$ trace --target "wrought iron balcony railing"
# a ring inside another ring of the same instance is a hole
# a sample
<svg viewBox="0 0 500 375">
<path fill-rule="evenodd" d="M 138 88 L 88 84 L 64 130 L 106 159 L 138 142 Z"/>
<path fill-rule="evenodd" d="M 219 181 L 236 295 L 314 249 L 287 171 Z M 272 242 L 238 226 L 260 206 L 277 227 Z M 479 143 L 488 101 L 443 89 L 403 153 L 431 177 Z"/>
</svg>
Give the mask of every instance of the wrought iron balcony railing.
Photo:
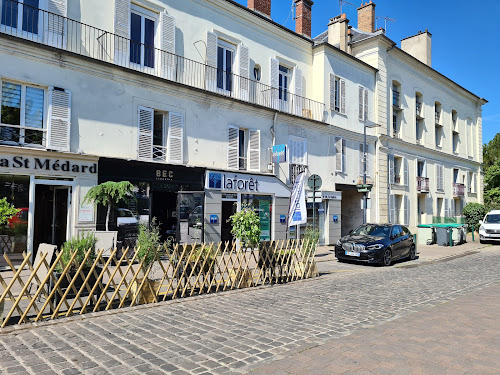
<svg viewBox="0 0 500 375">
<path fill-rule="evenodd" d="M 286 91 L 276 87 L 272 87 L 261 83 L 206 64 L 197 62 L 162 50 L 65 17 L 12 0 L 4 0 L 3 4 L 9 4 L 1 9 L 0 33 L 6 34 L 71 52 L 75 54 L 102 61 L 148 74 L 191 87 L 215 93 L 297 116 L 324 122 L 326 118 L 326 108 L 324 104 Z"/>
<path fill-rule="evenodd" d="M 417 182 L 417 191 L 421 193 L 428 193 L 429 191 L 429 178 L 417 176 L 416 178 Z"/>
<path fill-rule="evenodd" d="M 458 197 L 463 197 L 465 194 L 465 185 L 460 183 L 453 183 L 453 196 Z"/>
</svg>

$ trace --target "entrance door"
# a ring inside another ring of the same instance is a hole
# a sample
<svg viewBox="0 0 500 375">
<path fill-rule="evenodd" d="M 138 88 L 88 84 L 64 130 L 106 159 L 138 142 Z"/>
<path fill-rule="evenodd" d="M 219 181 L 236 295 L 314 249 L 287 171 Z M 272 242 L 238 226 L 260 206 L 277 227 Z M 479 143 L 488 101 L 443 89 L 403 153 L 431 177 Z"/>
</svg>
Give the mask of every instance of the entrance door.
<svg viewBox="0 0 500 375">
<path fill-rule="evenodd" d="M 55 245 L 59 247 L 67 240 L 68 218 L 68 211 L 70 192 L 70 188 L 66 187 L 37 184 L 35 190 L 34 234 L 33 241 L 33 248 L 35 253 L 40 243 L 47 243 Z"/>
<path fill-rule="evenodd" d="M 177 204 L 177 238 L 179 243 L 186 243 L 190 244 L 203 242 L 204 238 L 204 192 L 187 192 L 183 191 L 178 193 Z"/>
<path fill-rule="evenodd" d="M 228 222 L 229 218 L 235 213 L 237 208 L 235 201 L 222 201 L 221 224 L 221 240 L 223 243 L 227 241 L 233 242 L 234 238 L 232 234 L 231 235 L 231 230 L 232 226 L 230 222 Z"/>
</svg>

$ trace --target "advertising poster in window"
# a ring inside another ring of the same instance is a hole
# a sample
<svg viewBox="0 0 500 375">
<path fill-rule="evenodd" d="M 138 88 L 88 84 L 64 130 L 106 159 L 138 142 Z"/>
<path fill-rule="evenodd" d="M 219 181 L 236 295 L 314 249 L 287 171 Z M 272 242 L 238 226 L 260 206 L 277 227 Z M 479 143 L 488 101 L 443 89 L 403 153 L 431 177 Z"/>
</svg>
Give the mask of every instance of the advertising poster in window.
<svg viewBox="0 0 500 375">
<path fill-rule="evenodd" d="M 269 200 L 259 200 L 259 214 L 261 229 L 261 235 L 260 240 L 262 241 L 266 241 L 270 240 L 270 205 L 271 201 Z"/>
</svg>

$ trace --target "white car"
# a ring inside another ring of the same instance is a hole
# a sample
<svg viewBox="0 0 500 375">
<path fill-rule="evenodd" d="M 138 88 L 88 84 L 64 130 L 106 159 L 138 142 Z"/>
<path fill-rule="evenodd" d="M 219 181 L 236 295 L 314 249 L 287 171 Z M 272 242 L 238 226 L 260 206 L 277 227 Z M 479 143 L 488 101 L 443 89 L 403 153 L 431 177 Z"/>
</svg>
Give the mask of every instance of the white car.
<svg viewBox="0 0 500 375">
<path fill-rule="evenodd" d="M 483 220 L 479 221 L 480 226 L 479 231 L 480 238 L 480 242 L 483 243 L 486 241 L 500 241 L 500 210 L 494 210 L 487 213 Z"/>
<path fill-rule="evenodd" d="M 122 208 L 118 208 L 117 227 L 131 225 L 137 225 L 139 221 L 137 219 L 129 209 Z"/>
</svg>

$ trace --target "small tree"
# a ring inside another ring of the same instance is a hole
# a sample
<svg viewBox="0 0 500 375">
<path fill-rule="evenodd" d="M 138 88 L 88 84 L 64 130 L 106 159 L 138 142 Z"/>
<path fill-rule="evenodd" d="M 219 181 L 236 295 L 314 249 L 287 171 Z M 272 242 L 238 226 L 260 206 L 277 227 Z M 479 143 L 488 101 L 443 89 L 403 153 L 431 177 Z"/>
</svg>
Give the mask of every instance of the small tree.
<svg viewBox="0 0 500 375">
<path fill-rule="evenodd" d="M 8 220 L 15 216 L 20 210 L 15 208 L 14 205 L 11 204 L 7 202 L 7 198 L 3 197 L 5 198 L 0 199 L 0 226 L 2 226 L 8 223 Z"/>
<path fill-rule="evenodd" d="M 144 259 L 143 266 L 147 269 L 156 259 L 159 250 L 161 250 L 161 239 L 160 228 L 156 221 L 156 218 L 153 218 L 150 224 L 139 224 L 139 231 L 137 241 L 137 257 L 140 262 Z"/>
<path fill-rule="evenodd" d="M 252 207 L 244 205 L 241 210 L 230 217 L 228 221 L 231 221 L 232 225 L 231 233 L 232 233 L 234 237 L 240 240 L 243 247 L 254 247 L 258 245 L 260 241 L 261 230 L 259 217 Z"/>
<path fill-rule="evenodd" d="M 466 222 L 469 226 L 469 228 L 473 228 L 478 231 L 479 225 L 479 221 L 483 219 L 486 213 L 485 205 L 478 203 L 468 203 L 463 209 L 463 214 L 466 218 Z"/>
<path fill-rule="evenodd" d="M 89 190 L 84 199 L 83 203 L 90 202 L 96 204 L 100 204 L 107 207 L 106 224 L 106 231 L 109 231 L 109 219 L 112 205 L 116 205 L 121 200 L 127 196 L 130 195 L 134 187 L 129 181 L 125 181 L 117 182 L 109 181 L 93 187 Z"/>
</svg>

